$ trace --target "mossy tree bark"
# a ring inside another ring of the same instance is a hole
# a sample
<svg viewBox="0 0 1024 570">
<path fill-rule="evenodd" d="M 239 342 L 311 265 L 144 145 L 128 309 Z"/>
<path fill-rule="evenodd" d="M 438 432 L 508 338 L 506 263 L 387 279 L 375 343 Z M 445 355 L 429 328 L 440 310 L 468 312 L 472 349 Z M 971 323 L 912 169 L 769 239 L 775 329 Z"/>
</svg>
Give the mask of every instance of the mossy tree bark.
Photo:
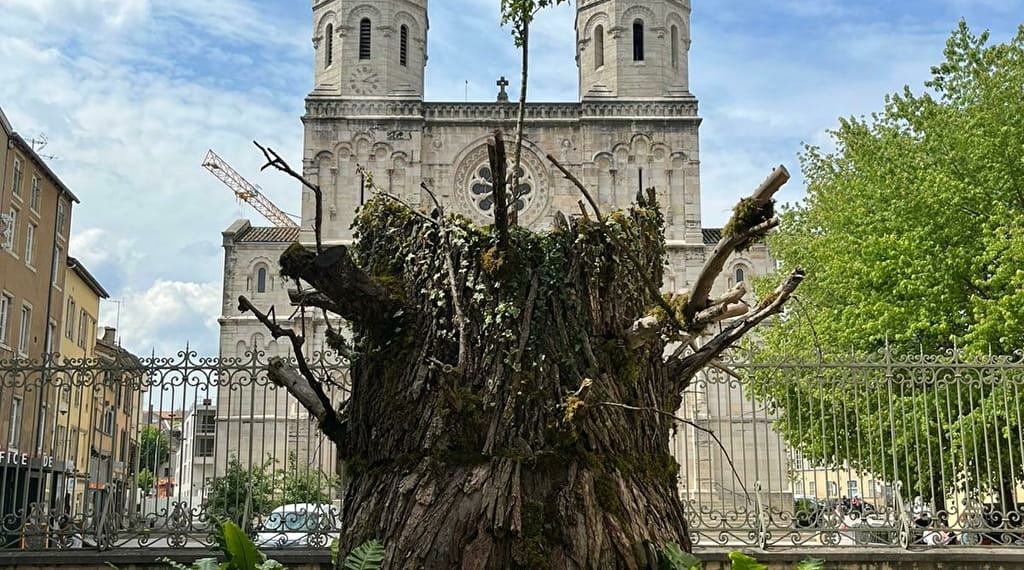
<svg viewBox="0 0 1024 570">
<path fill-rule="evenodd" d="M 331 335 L 329 340 L 351 352 L 351 397 L 339 410 L 332 406 L 315 374 L 302 365 L 295 371 L 276 361 L 270 375 L 307 406 L 337 446 L 352 475 L 345 495 L 343 551 L 374 537 L 386 543 L 388 568 L 524 568 L 593 569 L 657 567 L 659 547 L 674 541 L 689 551 L 690 541 L 677 487 L 678 465 L 668 451 L 674 414 L 692 377 L 746 331 L 780 308 L 803 276 L 796 272 L 772 295 L 701 347 L 695 341 L 709 324 L 739 313 L 736 292 L 713 300 L 703 279 L 689 298 L 658 295 L 665 258 L 662 213 L 650 199 L 606 217 L 595 211 L 567 221 L 562 215 L 551 231 L 536 233 L 520 227 L 482 228 L 457 215 L 424 216 L 383 194 L 365 204 L 356 222 L 356 245 L 327 247 L 320 253 L 296 244 L 281 259 L 282 273 L 317 290 L 297 296 L 305 305 L 323 308 L 352 321 L 353 339 Z M 771 195 L 786 180 L 783 168 L 768 181 L 757 216 L 747 207 L 721 246 L 723 256 L 772 228 Z M 297 347 L 302 338 L 266 320 L 275 336 L 290 336 Z M 707 266 L 717 274 L 722 265 L 712 257 Z M 242 307 L 266 318 L 243 297 Z"/>
</svg>

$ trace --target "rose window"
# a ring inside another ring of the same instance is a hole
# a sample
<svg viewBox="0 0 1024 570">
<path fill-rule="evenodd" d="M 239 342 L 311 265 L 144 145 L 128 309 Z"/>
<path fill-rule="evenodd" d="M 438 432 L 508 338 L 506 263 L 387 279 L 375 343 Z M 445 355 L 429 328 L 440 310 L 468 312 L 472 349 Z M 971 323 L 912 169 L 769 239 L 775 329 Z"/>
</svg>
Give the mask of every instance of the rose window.
<svg viewBox="0 0 1024 570">
<path fill-rule="evenodd" d="M 493 182 L 491 169 L 487 163 L 479 167 L 469 183 L 469 192 L 472 203 L 480 212 L 490 217 L 494 215 L 495 200 L 493 194 Z M 534 182 L 529 172 L 520 167 L 519 171 L 519 183 L 514 192 L 510 192 L 510 195 L 519 197 L 508 206 L 510 211 L 521 212 L 527 209 L 533 199 L 534 189 Z"/>
</svg>

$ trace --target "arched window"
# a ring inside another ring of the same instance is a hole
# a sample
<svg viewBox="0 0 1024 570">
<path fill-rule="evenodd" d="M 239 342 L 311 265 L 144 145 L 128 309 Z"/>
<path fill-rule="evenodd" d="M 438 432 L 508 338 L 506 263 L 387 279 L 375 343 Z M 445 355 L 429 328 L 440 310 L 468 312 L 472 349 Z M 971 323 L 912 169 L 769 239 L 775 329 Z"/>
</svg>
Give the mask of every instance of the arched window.
<svg viewBox="0 0 1024 570">
<path fill-rule="evenodd" d="M 266 292 L 267 270 L 265 267 L 261 267 L 257 270 L 256 285 L 256 290 L 258 293 L 262 293 Z"/>
<path fill-rule="evenodd" d="M 633 24 L 633 61 L 644 61 L 644 25 L 642 20 L 636 19 Z"/>
<path fill-rule="evenodd" d="M 679 61 L 679 35 L 677 26 L 673 25 L 671 28 L 670 36 L 671 64 L 674 69 L 678 69 Z"/>
<path fill-rule="evenodd" d="M 736 268 L 735 273 L 735 278 L 734 280 L 737 285 L 745 280 L 745 273 L 743 268 Z"/>
<path fill-rule="evenodd" d="M 604 64 L 604 60 L 605 56 L 604 51 L 604 30 L 603 26 L 599 25 L 594 29 L 594 65 L 595 69 L 601 68 Z"/>
<path fill-rule="evenodd" d="M 404 67 L 407 66 L 408 60 L 408 28 L 405 24 L 400 27 L 400 65 Z"/>
<path fill-rule="evenodd" d="M 326 27 L 325 48 L 325 67 L 330 67 L 333 62 L 333 33 L 334 29 L 332 24 L 328 24 Z"/>
<path fill-rule="evenodd" d="M 371 56 L 371 21 L 367 18 L 363 18 L 360 22 L 359 56 L 359 60 L 368 60 Z"/>
</svg>

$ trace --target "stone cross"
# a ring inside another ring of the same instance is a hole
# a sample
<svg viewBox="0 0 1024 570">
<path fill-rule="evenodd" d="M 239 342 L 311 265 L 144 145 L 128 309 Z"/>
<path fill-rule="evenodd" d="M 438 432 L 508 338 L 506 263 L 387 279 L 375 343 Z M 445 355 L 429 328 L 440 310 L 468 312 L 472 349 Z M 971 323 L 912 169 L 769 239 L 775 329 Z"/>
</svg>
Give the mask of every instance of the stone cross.
<svg viewBox="0 0 1024 570">
<path fill-rule="evenodd" d="M 509 81 L 502 75 L 496 83 L 497 86 L 499 86 L 500 90 L 497 96 L 497 102 L 509 102 L 509 97 L 505 88 L 509 85 Z"/>
</svg>

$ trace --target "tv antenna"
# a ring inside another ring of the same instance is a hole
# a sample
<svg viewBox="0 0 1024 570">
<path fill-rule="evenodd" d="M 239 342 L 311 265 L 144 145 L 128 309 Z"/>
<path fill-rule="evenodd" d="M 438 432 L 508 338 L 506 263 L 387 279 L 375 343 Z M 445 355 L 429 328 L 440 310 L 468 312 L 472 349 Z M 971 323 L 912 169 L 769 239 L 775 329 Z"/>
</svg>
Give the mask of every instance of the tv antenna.
<svg viewBox="0 0 1024 570">
<path fill-rule="evenodd" d="M 55 155 L 45 154 L 41 152 L 48 144 L 48 138 L 44 133 L 40 132 L 40 133 L 28 141 L 33 151 L 39 156 L 48 160 L 56 160 L 59 158 Z"/>
</svg>

